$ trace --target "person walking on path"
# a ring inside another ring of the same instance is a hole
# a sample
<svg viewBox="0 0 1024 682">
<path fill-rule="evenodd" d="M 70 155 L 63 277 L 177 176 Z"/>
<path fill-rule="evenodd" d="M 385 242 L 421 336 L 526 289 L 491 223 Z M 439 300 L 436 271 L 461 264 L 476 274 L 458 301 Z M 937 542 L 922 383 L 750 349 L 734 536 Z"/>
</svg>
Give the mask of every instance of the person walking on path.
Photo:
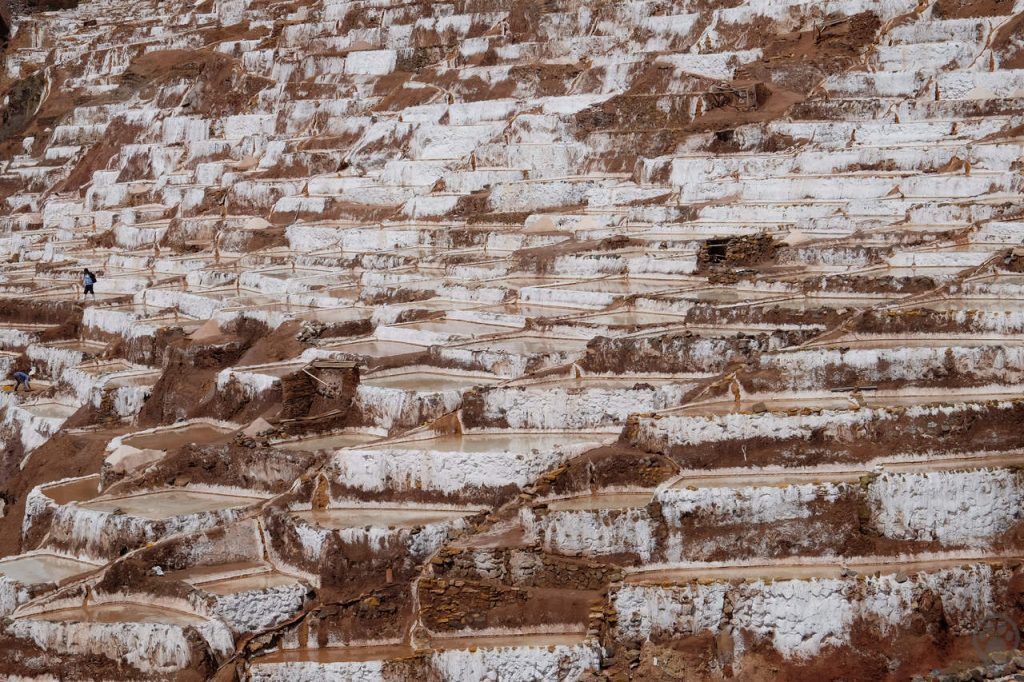
<svg viewBox="0 0 1024 682">
<path fill-rule="evenodd" d="M 94 285 L 98 278 L 87 268 L 85 268 L 83 274 L 83 283 L 84 289 L 83 298 L 87 297 L 91 293 L 95 302 L 96 296 L 94 290 Z"/>
</svg>

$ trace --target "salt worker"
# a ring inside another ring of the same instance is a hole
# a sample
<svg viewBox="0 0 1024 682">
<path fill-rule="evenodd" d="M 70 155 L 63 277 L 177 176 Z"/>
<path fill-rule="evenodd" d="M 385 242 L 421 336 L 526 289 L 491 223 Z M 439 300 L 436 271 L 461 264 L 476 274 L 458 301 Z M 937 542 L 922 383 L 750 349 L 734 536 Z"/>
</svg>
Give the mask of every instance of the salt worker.
<svg viewBox="0 0 1024 682">
<path fill-rule="evenodd" d="M 94 290 L 94 285 L 98 278 L 86 267 L 83 272 L 83 284 L 84 288 L 83 299 L 90 294 L 92 294 L 94 299 L 96 298 Z"/>
<path fill-rule="evenodd" d="M 23 383 L 27 391 L 31 392 L 30 379 L 30 374 L 23 371 L 17 371 L 13 373 L 16 383 L 14 389 L 15 393 Z"/>
</svg>

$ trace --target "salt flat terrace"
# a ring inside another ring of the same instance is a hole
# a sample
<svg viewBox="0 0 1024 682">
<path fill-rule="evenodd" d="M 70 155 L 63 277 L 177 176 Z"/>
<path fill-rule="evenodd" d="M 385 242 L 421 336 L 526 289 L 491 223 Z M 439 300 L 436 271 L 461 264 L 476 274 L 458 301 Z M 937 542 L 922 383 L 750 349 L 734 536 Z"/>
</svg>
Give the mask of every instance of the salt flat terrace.
<svg viewBox="0 0 1024 682">
<path fill-rule="evenodd" d="M 1003 3 L 897 0 L 832 3 L 738 1 L 458 3 L 90 0 L 45 12 L 0 2 L 0 99 L 0 370 L 32 372 L 32 392 L 0 391 L 0 675 L 19 679 L 210 678 L 228 673 L 263 682 L 330 679 L 694 680 L 910 679 L 974 666 L 971 636 L 994 613 L 1024 625 L 1020 596 L 1024 493 L 1019 434 L 1024 426 L 1024 262 L 1021 7 Z M 96 273 L 95 296 L 84 297 L 84 268 Z"/>
</svg>

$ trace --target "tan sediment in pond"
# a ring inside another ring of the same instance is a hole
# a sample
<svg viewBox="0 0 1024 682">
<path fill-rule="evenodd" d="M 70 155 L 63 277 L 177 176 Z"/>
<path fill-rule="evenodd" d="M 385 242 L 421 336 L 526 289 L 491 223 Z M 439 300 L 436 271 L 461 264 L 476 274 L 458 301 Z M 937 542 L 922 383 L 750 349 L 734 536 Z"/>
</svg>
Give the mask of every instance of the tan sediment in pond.
<svg viewBox="0 0 1024 682">
<path fill-rule="evenodd" d="M 83 503 L 79 506 L 96 511 L 113 512 L 118 510 L 125 514 L 153 520 L 160 520 L 176 516 L 238 508 L 262 502 L 264 498 L 256 497 L 245 497 L 223 494 L 182 490 L 167 490 L 120 497 L 98 499 Z"/>
<path fill-rule="evenodd" d="M 587 443 L 597 443 L 610 438 L 605 434 L 547 432 L 497 432 L 482 434 L 478 433 L 383 443 L 366 448 L 377 450 L 430 450 L 442 452 L 459 452 L 474 453 L 497 452 L 520 452 L 527 453 L 533 450 L 544 450 Z"/>
<path fill-rule="evenodd" d="M 452 521 L 476 513 L 476 510 L 467 510 L 436 508 L 410 507 L 366 507 L 332 508 L 324 510 L 298 511 L 295 515 L 307 521 L 323 527 L 337 529 L 371 526 L 405 528 Z"/>
<path fill-rule="evenodd" d="M 21 583 L 30 585 L 35 584 L 61 581 L 96 569 L 98 565 L 50 554 L 35 554 L 0 560 L 0 575 Z"/>
<path fill-rule="evenodd" d="M 267 572 L 251 575 L 246 575 L 205 582 L 192 581 L 198 588 L 206 592 L 219 595 L 228 595 L 252 591 L 258 591 L 298 583 L 296 578 L 285 574 L 274 572 Z"/>
<path fill-rule="evenodd" d="M 123 439 L 123 444 L 140 449 L 170 450 L 191 444 L 208 444 L 220 442 L 225 442 L 230 439 L 233 430 L 221 428 L 206 424 L 191 424 L 186 426 L 135 435 Z"/>
<path fill-rule="evenodd" d="M 339 433 L 329 435 L 306 438 L 298 440 L 281 442 L 272 444 L 276 448 L 295 451 L 320 450 L 329 450 L 360 446 L 384 438 L 380 435 L 361 433 Z"/>
<path fill-rule="evenodd" d="M 185 626 L 202 624 L 208 620 L 197 615 L 136 602 L 111 602 L 87 606 L 62 609 L 37 613 L 22 617 L 29 620 L 41 620 L 59 622 L 122 623 L 158 623 Z"/>
<path fill-rule="evenodd" d="M 551 511 L 562 511 L 616 509 L 622 509 L 646 506 L 653 498 L 653 491 L 649 492 L 605 493 L 558 499 L 544 500 L 543 504 Z"/>
<path fill-rule="evenodd" d="M 501 380 L 497 377 L 490 378 L 470 376 L 462 376 L 450 373 L 410 372 L 406 373 L 395 373 L 382 376 L 369 375 L 361 380 L 361 385 L 373 386 L 423 392 L 457 390 L 463 390 L 476 386 L 491 384 Z"/>
<path fill-rule="evenodd" d="M 58 504 L 67 504 L 71 502 L 89 500 L 99 495 L 99 476 L 90 476 L 63 483 L 44 487 L 43 492 Z"/>
<path fill-rule="evenodd" d="M 671 568 L 657 568 L 627 573 L 626 581 L 630 583 L 679 583 L 693 581 L 764 580 L 842 578 L 847 568 L 858 574 L 887 574 L 937 571 L 977 563 L 1004 563 L 1008 561 L 1021 562 L 1021 555 L 994 556 L 982 554 L 977 556 L 966 556 L 954 558 L 914 559 L 895 558 L 882 562 L 862 561 L 852 558 L 831 563 L 800 563 L 799 559 L 773 564 L 741 566 L 706 566 Z"/>
</svg>

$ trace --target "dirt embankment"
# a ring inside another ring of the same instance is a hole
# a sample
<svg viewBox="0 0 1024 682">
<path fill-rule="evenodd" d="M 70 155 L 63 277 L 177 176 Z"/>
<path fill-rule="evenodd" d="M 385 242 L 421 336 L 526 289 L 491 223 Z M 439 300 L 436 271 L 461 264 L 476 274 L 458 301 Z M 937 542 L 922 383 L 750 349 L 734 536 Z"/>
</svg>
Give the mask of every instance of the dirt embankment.
<svg viewBox="0 0 1024 682">
<path fill-rule="evenodd" d="M 781 245 L 768 234 L 759 234 L 707 241 L 702 244 L 698 257 L 698 271 L 707 274 L 711 283 L 734 283 L 739 280 L 738 270 L 747 270 L 774 263 Z"/>
<path fill-rule="evenodd" d="M 1007 15 L 1013 12 L 1015 3 L 1011 0 L 937 0 L 934 6 L 933 12 L 936 17 L 946 20 Z"/>
<path fill-rule="evenodd" d="M 293 482 L 321 459 L 313 453 L 246 445 L 237 441 L 228 444 L 207 446 L 189 445 L 170 453 L 163 459 L 137 475 L 111 486 L 108 490 L 111 494 L 123 494 L 171 486 L 178 487 L 190 485 L 232 486 L 249 490 L 277 494 L 285 492 Z"/>
<path fill-rule="evenodd" d="M 588 492 L 592 490 L 618 487 L 630 487 L 653 488 L 667 480 L 679 470 L 676 464 L 664 456 L 653 454 L 631 447 L 625 443 L 616 443 L 612 445 L 597 448 L 571 460 L 561 467 L 550 472 L 535 484 L 535 493 L 539 496 L 557 496 Z"/>
<path fill-rule="evenodd" d="M 172 341 L 167 345 L 163 360 L 163 372 L 143 406 L 136 421 L 140 427 L 149 427 L 199 416 L 212 416 L 225 419 L 241 414 L 246 417 L 257 416 L 245 411 L 249 401 L 239 392 L 234 403 L 225 402 L 216 390 L 216 377 L 219 372 L 227 367 L 259 364 L 291 359 L 301 354 L 307 345 L 297 340 L 299 322 L 288 322 L 270 333 L 262 322 L 245 319 L 230 324 L 218 335 L 202 341 L 183 339 Z M 270 406 L 264 404 L 258 412 L 265 412 Z"/>
<path fill-rule="evenodd" d="M 0 520 L 0 553 L 5 556 L 19 553 L 21 526 L 26 496 L 34 486 L 64 478 L 88 475 L 99 472 L 103 460 L 106 446 L 109 440 L 128 431 L 128 427 L 120 426 L 99 431 L 70 434 L 63 432 L 58 433 L 33 452 L 22 469 L 17 469 L 0 474 L 0 493 L 7 504 L 6 513 Z"/>
</svg>

